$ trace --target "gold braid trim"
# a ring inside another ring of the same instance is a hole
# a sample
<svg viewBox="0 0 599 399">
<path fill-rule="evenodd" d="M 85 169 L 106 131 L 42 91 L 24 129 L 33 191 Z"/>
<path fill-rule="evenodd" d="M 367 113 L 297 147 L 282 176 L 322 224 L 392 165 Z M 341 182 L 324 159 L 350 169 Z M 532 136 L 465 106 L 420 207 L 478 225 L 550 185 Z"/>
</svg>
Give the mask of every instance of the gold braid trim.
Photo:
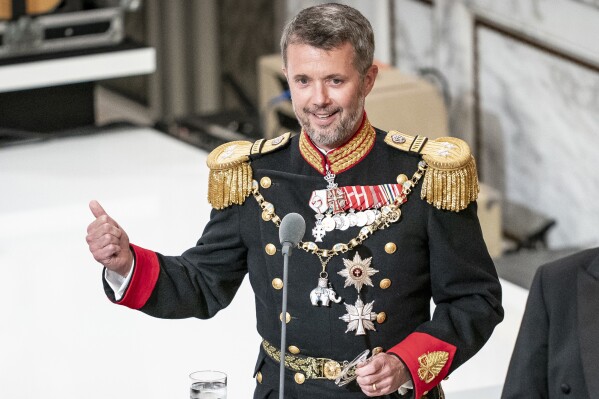
<svg viewBox="0 0 599 399">
<path fill-rule="evenodd" d="M 252 143 L 245 141 L 234 141 L 219 146 L 210 153 L 207 159 L 207 164 L 210 169 L 208 193 L 208 202 L 216 209 L 223 209 L 233 204 L 242 204 L 252 191 L 252 171 L 248 161 Z"/>
<path fill-rule="evenodd" d="M 324 162 L 322 160 L 323 156 L 321 152 L 314 148 L 310 143 L 307 135 L 305 132 L 301 132 L 299 141 L 300 151 L 304 157 L 307 162 L 319 172 L 322 174 L 326 174 L 326 170 L 324 166 Z"/>
<path fill-rule="evenodd" d="M 334 174 L 360 161 L 364 156 L 372 147 L 376 138 L 376 134 L 368 119 L 365 119 L 362 129 L 355 136 L 352 140 L 332 152 L 329 158 L 331 165 L 331 169 Z"/>
<path fill-rule="evenodd" d="M 308 379 L 318 378 L 318 374 L 316 373 L 314 369 L 310 358 L 304 358 L 293 356 L 286 355 L 285 360 L 285 367 L 291 370 L 298 372 L 303 372 Z M 271 345 L 267 341 L 263 341 L 262 345 L 264 349 L 269 356 L 276 361 L 280 363 L 280 351 L 276 348 Z"/>
<path fill-rule="evenodd" d="M 439 209 L 454 211 L 458 212 L 466 208 L 469 204 L 477 199 L 479 189 L 476 162 L 470 151 L 468 144 L 462 140 L 454 137 L 442 137 L 431 141 L 422 136 L 412 136 L 395 131 L 390 131 L 385 138 L 386 143 L 394 147 L 402 150 L 421 154 L 424 161 L 429 165 L 422 183 L 421 198 Z"/>
<path fill-rule="evenodd" d="M 326 358 L 318 358 L 285 353 L 285 367 L 290 370 L 303 373 L 305 378 L 310 379 L 324 379 L 335 380 L 341 373 L 341 368 L 349 363 L 346 361 L 340 362 Z M 280 350 L 272 345 L 267 340 L 262 340 L 262 346 L 268 356 L 280 364 L 281 358 L 281 354 Z M 355 368 L 348 372 L 349 375 L 355 374 Z"/>
<path fill-rule="evenodd" d="M 361 129 L 352 136 L 348 142 L 332 151 L 327 155 L 332 173 L 339 173 L 360 162 L 363 157 L 373 148 L 376 137 L 376 132 L 366 117 L 361 128 Z M 301 154 L 307 162 L 318 171 L 324 175 L 326 172 L 325 163 L 325 155 L 312 144 L 306 132 L 302 131 L 299 142 Z"/>
</svg>

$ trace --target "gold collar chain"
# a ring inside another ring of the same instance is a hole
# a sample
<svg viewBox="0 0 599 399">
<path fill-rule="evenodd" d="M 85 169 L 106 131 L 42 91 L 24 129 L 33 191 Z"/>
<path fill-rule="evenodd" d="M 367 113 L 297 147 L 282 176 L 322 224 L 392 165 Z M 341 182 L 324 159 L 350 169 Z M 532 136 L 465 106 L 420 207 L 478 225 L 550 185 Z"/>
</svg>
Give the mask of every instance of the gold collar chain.
<svg viewBox="0 0 599 399">
<path fill-rule="evenodd" d="M 329 249 L 320 249 L 315 242 L 305 242 L 301 241 L 298 245 L 302 250 L 317 255 L 323 268 L 322 273 L 326 273 L 326 266 L 331 258 L 341 253 L 345 253 L 359 246 L 370 236 L 377 230 L 386 228 L 398 221 L 401 215 L 400 207 L 415 186 L 423 175 L 427 168 L 426 162 L 420 161 L 418 165 L 418 169 L 414 174 L 411 179 L 403 183 L 403 193 L 392 203 L 383 207 L 379 216 L 371 225 L 364 226 L 356 237 L 352 239 L 347 243 L 339 243 L 335 244 Z M 260 195 L 258 182 L 254 180 L 252 183 L 252 193 L 262 210 L 262 218 L 266 221 L 271 221 L 279 228 L 281 221 L 280 217 L 275 212 L 275 208 L 273 204 L 265 200 L 261 193 Z"/>
</svg>

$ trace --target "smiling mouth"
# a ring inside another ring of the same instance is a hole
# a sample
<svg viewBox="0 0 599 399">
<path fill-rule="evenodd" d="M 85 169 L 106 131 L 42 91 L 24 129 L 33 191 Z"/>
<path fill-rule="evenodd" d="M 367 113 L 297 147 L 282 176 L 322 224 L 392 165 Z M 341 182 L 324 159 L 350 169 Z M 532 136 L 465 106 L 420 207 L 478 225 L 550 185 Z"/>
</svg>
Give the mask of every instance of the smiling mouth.
<svg viewBox="0 0 599 399">
<path fill-rule="evenodd" d="M 329 113 L 324 114 L 320 113 L 320 114 L 312 112 L 311 113 L 314 117 L 320 120 L 324 120 L 323 121 L 330 119 L 330 118 L 338 113 L 338 111 L 334 111 Z"/>
<path fill-rule="evenodd" d="M 318 114 L 316 114 L 314 115 L 321 119 L 325 119 L 331 116 L 332 115 L 334 114 L 332 113 L 328 114 L 324 114 L 326 115 Z"/>
</svg>

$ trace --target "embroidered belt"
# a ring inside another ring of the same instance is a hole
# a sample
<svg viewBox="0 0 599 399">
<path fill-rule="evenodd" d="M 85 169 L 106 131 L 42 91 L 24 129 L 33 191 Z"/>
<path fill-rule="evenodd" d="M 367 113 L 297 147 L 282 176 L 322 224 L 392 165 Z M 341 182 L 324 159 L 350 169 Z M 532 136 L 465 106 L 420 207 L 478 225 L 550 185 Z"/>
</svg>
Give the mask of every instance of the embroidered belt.
<svg viewBox="0 0 599 399">
<path fill-rule="evenodd" d="M 322 379 L 335 380 L 340 374 L 343 367 L 350 362 L 344 361 L 341 362 L 326 358 L 316 358 L 285 353 L 285 367 L 290 370 L 303 373 L 306 379 Z M 280 362 L 280 353 L 279 349 L 275 347 L 265 340 L 262 340 L 262 346 L 269 357 L 278 363 Z"/>
</svg>

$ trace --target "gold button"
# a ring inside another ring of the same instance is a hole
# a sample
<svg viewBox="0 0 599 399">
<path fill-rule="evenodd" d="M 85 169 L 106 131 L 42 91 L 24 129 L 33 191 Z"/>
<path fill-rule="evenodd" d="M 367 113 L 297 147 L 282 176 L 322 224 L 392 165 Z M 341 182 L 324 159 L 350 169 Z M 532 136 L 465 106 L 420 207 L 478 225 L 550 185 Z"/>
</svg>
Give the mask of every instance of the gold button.
<svg viewBox="0 0 599 399">
<path fill-rule="evenodd" d="M 372 355 L 374 356 L 382 352 L 383 352 L 383 348 L 379 346 L 380 347 L 375 347 L 372 351 Z"/>
<path fill-rule="evenodd" d="M 272 285 L 274 289 L 279 290 L 283 288 L 283 282 L 280 278 L 276 278 L 272 280 Z"/>
<path fill-rule="evenodd" d="M 384 248 L 385 248 L 385 252 L 389 254 L 393 254 L 396 251 L 397 247 L 395 243 L 391 242 L 390 242 L 386 244 Z"/>
<path fill-rule="evenodd" d="M 256 374 L 256 381 L 261 384 L 262 382 L 262 375 L 260 371 Z"/>
<path fill-rule="evenodd" d="M 260 184 L 262 188 L 268 188 L 271 186 L 271 182 L 272 183 L 270 178 L 265 176 L 260 180 Z"/>
<path fill-rule="evenodd" d="M 386 278 L 382 280 L 381 280 L 379 284 L 381 289 L 386 289 L 390 287 L 391 285 L 391 280 L 387 278 Z"/>
<path fill-rule="evenodd" d="M 287 311 L 286 316 L 286 323 L 289 323 L 291 319 L 291 316 Z M 281 322 L 282 320 L 282 313 L 281 313 L 279 319 L 280 317 Z"/>
<path fill-rule="evenodd" d="M 408 177 L 404 174 L 399 174 L 396 180 L 398 184 L 402 184 L 406 182 L 408 179 Z"/>
<path fill-rule="evenodd" d="M 294 375 L 294 379 L 297 384 L 303 384 L 305 381 L 305 375 L 299 372 Z"/>
<path fill-rule="evenodd" d="M 381 312 L 377 314 L 376 319 L 379 324 L 382 324 L 386 319 L 386 314 L 385 312 Z"/>
<path fill-rule="evenodd" d="M 300 349 L 297 347 L 292 345 L 288 347 L 288 351 L 292 354 L 298 354 L 300 353 Z"/>
<path fill-rule="evenodd" d="M 275 245 L 271 243 L 270 243 L 265 246 L 265 252 L 269 255 L 275 255 L 277 250 Z"/>
</svg>

